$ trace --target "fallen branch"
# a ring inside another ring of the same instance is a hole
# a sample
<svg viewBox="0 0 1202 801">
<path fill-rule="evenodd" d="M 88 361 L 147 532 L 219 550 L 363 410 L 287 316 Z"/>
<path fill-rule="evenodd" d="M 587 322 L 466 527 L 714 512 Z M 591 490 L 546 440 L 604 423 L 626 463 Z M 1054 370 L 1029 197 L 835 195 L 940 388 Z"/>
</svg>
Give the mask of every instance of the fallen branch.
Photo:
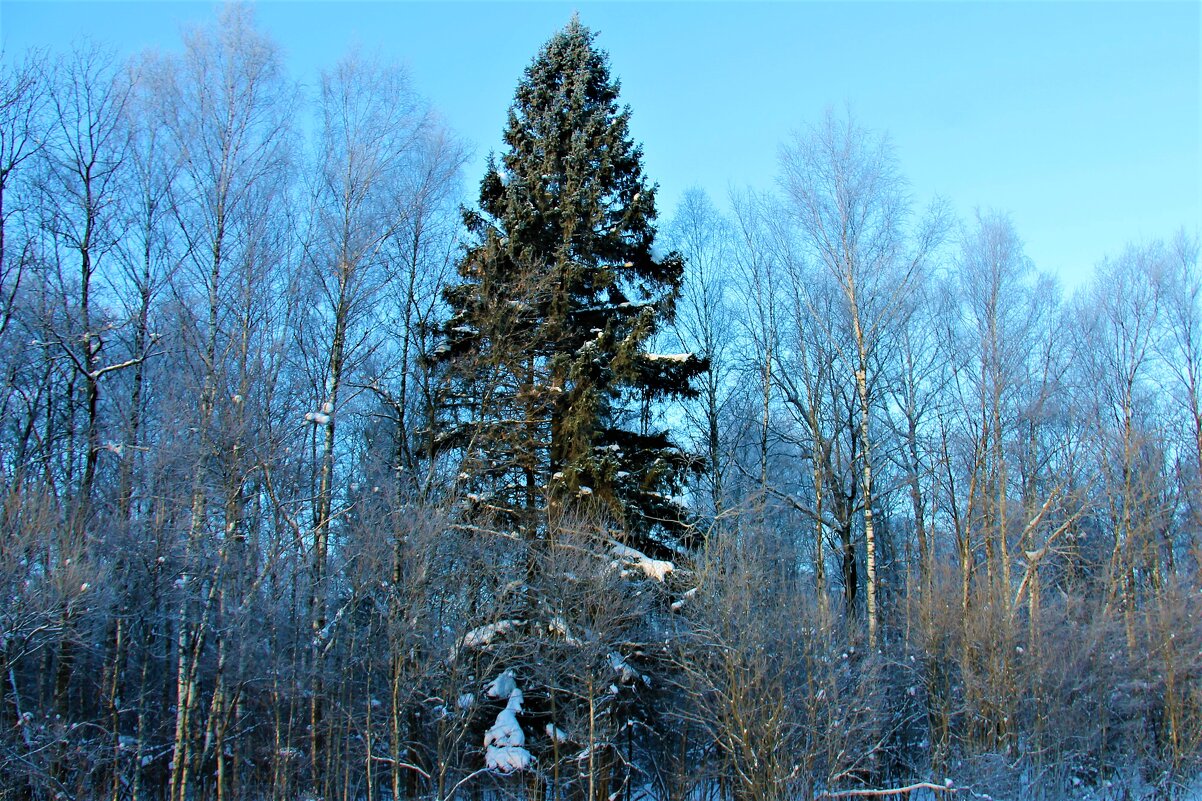
<svg viewBox="0 0 1202 801">
<path fill-rule="evenodd" d="M 926 782 L 920 782 L 905 787 L 882 789 L 860 789 L 826 792 L 818 794 L 814 799 L 831 798 L 843 798 L 889 796 L 907 794 L 920 789 L 927 789 L 937 792 L 948 792 L 953 793 L 958 792 L 960 788 L 956 788 L 950 785 L 943 785 Z"/>
<path fill-rule="evenodd" d="M 491 772 L 488 768 L 481 768 L 471 773 L 464 777 L 451 788 L 447 795 L 441 801 L 451 801 L 455 796 L 461 786 L 480 775 Z"/>
<path fill-rule="evenodd" d="M 419 767 L 415 765 L 388 757 L 375 755 L 371 755 L 371 760 L 388 764 L 398 768 L 408 769 L 416 772 L 428 780 L 432 779 L 431 774 Z"/>
</svg>

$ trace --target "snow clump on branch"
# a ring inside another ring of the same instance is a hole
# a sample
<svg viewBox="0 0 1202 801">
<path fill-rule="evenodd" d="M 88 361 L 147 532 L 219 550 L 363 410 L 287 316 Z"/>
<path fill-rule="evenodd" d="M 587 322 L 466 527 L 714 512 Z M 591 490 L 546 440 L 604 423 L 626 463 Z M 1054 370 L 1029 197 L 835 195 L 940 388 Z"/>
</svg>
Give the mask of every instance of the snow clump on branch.
<svg viewBox="0 0 1202 801">
<path fill-rule="evenodd" d="M 641 570 L 646 577 L 663 583 L 667 575 L 675 570 L 675 565 L 670 561 L 654 559 L 636 549 L 614 542 L 611 547 L 612 553 L 623 565 Z"/>
<path fill-rule="evenodd" d="M 528 769 L 534 758 L 525 747 L 525 735 L 517 719 L 517 714 L 522 713 L 523 693 L 517 685 L 512 670 L 507 669 L 495 678 L 488 687 L 487 693 L 490 697 L 507 699 L 506 707 L 497 715 L 493 725 L 484 735 L 486 768 L 506 773 Z"/>
</svg>

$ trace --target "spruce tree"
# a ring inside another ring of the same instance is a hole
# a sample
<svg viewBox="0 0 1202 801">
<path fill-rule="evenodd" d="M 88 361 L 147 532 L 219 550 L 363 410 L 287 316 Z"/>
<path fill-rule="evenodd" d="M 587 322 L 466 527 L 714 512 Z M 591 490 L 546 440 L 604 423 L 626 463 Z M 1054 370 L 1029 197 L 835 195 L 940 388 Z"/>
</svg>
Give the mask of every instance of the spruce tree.
<svg viewBox="0 0 1202 801">
<path fill-rule="evenodd" d="M 511 106 L 499 163 L 492 156 L 480 187 L 479 209 L 464 214 L 473 242 L 457 268 L 463 281 L 445 293 L 451 310 L 440 355 L 447 365 L 451 388 L 440 444 L 459 448 L 463 458 L 459 480 L 477 509 L 532 535 L 557 511 L 599 512 L 619 525 L 632 546 L 663 555 L 687 533 L 685 509 L 674 500 L 685 474 L 698 461 L 673 444 L 666 431 L 650 430 L 648 411 L 658 399 L 695 395 L 689 381 L 707 366 L 692 354 L 654 355 L 645 350 L 659 327 L 671 320 L 682 277 L 683 261 L 676 253 L 656 256 L 655 189 L 642 175 L 642 149 L 630 139 L 630 108 L 618 105 L 619 83 L 610 76 L 607 55 L 594 46 L 594 35 L 576 19 L 549 41 L 527 69 Z"/>
</svg>

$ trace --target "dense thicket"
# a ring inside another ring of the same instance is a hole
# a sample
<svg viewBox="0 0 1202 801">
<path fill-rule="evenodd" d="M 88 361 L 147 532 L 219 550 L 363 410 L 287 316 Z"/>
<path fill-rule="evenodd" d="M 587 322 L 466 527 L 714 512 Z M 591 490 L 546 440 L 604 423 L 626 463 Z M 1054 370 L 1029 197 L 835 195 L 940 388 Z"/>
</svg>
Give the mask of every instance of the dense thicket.
<svg viewBox="0 0 1202 801">
<path fill-rule="evenodd" d="M 232 6 L 170 53 L 120 63 L 95 46 L 60 55 L 6 54 L 0 92 L 0 799 L 539 798 L 794 799 L 941 784 L 973 797 L 1171 796 L 1202 770 L 1202 273 L 1192 236 L 1135 245 L 1100 264 L 1093 280 L 1070 297 L 1031 264 L 1008 217 L 988 211 L 959 222 L 940 206 L 916 212 L 886 139 L 834 115 L 784 146 L 778 191 L 735 194 L 726 214 L 694 190 L 656 237 L 654 194 L 595 36 L 575 20 L 547 44 L 520 83 L 499 161 L 491 166 L 465 230 L 457 205 L 464 150 L 396 68 L 349 54 L 304 95 L 246 9 Z"/>
</svg>

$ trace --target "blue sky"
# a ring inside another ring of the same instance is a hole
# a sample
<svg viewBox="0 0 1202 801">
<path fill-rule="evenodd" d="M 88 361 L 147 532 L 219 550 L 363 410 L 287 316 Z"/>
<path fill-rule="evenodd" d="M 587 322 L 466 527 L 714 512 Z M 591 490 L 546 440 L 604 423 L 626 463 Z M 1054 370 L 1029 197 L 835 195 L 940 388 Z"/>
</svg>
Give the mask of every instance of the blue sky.
<svg viewBox="0 0 1202 801">
<path fill-rule="evenodd" d="M 862 125 L 888 131 L 917 201 L 941 194 L 963 218 L 977 206 L 1009 211 L 1038 268 L 1059 274 L 1070 288 L 1086 278 L 1096 262 L 1130 242 L 1170 236 L 1181 226 L 1196 232 L 1202 219 L 1202 4 L 1192 2 L 684 3 L 267 2 L 256 4 L 261 26 L 281 44 L 294 76 L 309 85 L 351 45 L 408 64 L 416 86 L 477 151 L 466 180 L 474 188 L 488 151 L 497 147 L 514 86 L 537 48 L 578 10 L 584 23 L 597 30 L 633 111 L 632 133 L 644 143 L 646 173 L 661 185 L 660 214 L 667 218 L 684 190 L 697 184 L 721 203 L 731 187 L 773 188 L 779 147 L 796 131 L 819 120 L 827 107 L 849 106 Z M 177 49 L 182 26 L 212 19 L 215 4 L 186 2 L 0 2 L 0 34 L 7 58 L 31 45 L 60 47 L 85 34 L 126 54 L 150 47 Z"/>
</svg>

